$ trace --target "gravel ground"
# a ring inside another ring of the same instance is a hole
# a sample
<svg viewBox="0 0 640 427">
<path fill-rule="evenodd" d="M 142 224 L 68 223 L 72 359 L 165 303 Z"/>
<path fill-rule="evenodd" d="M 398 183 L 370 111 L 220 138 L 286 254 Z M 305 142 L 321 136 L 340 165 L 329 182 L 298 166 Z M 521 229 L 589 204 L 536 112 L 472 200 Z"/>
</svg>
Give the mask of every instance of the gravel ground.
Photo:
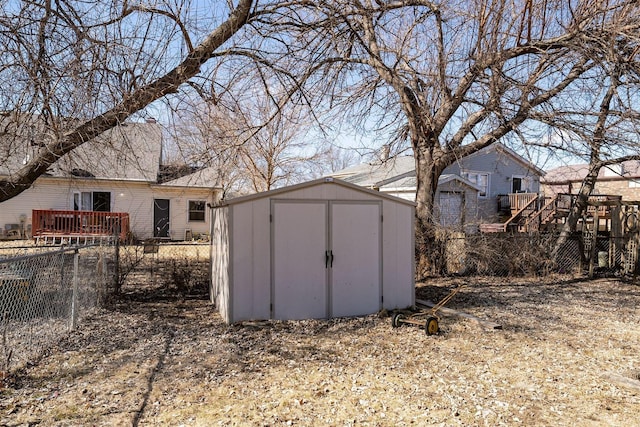
<svg viewBox="0 0 640 427">
<path fill-rule="evenodd" d="M 439 335 L 429 336 L 416 326 L 391 327 L 389 313 L 349 319 L 277 322 L 269 321 L 226 326 L 205 298 L 181 298 L 152 290 L 129 293 L 110 310 L 100 310 L 35 363 L 9 378 L 0 394 L 0 425 L 117 426 L 265 426 L 288 425 L 313 426 L 384 426 L 427 425 L 624 426 L 640 425 L 640 285 L 611 280 L 580 281 L 556 277 L 542 281 L 471 278 L 447 306 L 501 324 L 503 330 L 486 330 L 473 320 L 446 315 L 441 318 Z M 462 282 L 458 280 L 437 280 L 417 285 L 417 298 L 437 301 Z"/>
</svg>

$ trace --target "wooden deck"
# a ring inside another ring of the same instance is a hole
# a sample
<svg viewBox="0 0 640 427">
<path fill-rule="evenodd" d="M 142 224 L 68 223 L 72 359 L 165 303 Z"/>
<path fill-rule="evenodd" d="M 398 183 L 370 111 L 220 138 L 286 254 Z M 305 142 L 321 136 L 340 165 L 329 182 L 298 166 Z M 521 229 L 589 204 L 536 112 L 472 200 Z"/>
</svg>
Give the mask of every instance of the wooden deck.
<svg viewBox="0 0 640 427">
<path fill-rule="evenodd" d="M 558 194 L 553 197 L 541 197 L 535 193 L 516 193 L 498 196 L 498 207 L 511 216 L 504 222 L 480 224 L 479 228 L 481 232 L 486 233 L 505 232 L 509 231 L 518 232 L 527 232 L 538 231 L 548 228 L 554 224 L 561 224 L 568 215 L 577 195 L 573 194 Z M 615 195 L 596 195 L 589 197 L 586 216 L 590 218 L 594 217 L 605 221 L 611 219 L 611 206 L 621 202 L 621 196 Z"/>
<path fill-rule="evenodd" d="M 83 241 L 110 238 L 117 238 L 124 241 L 129 233 L 129 214 L 118 212 L 76 211 L 54 210 L 32 210 L 32 236 L 34 240 L 59 239 L 67 239 L 71 241 Z"/>
</svg>

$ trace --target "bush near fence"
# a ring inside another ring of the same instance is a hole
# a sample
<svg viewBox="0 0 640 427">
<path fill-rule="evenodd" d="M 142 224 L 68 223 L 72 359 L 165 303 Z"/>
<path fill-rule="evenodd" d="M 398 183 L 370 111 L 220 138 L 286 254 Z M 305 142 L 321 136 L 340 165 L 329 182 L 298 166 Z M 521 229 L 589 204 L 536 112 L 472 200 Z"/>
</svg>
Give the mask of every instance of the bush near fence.
<svg viewBox="0 0 640 427">
<path fill-rule="evenodd" d="M 208 295 L 210 279 L 210 255 L 211 247 L 209 243 L 167 243 L 149 242 L 144 244 L 128 245 L 119 246 L 119 254 L 118 283 L 116 291 L 120 292 L 124 286 L 127 291 L 147 290 L 151 287 L 162 293 L 204 297 Z"/>
<path fill-rule="evenodd" d="M 638 257 L 637 233 L 628 235 L 623 238 L 614 238 L 605 233 L 597 236 L 596 246 L 593 247 L 593 233 L 572 233 L 556 250 L 559 234 L 555 233 L 491 233 L 466 235 L 462 233 L 439 231 L 436 241 L 431 248 L 436 248 L 437 253 L 431 257 L 429 268 L 417 271 L 418 278 L 429 276 L 465 275 L 535 277 L 556 273 L 560 274 L 585 275 L 595 272 L 606 275 L 625 275 L 635 273 Z"/>
<path fill-rule="evenodd" d="M 154 242 L 136 245 L 92 245 L 79 247 L 37 246 L 23 242 L 22 246 L 0 245 L 0 380 L 10 372 L 20 368 L 40 355 L 96 308 L 108 304 L 126 286 L 126 292 L 144 291 L 148 293 L 150 288 L 184 297 L 191 296 L 205 297 L 209 289 L 210 275 L 210 244 L 190 243 L 167 244 Z"/>
</svg>

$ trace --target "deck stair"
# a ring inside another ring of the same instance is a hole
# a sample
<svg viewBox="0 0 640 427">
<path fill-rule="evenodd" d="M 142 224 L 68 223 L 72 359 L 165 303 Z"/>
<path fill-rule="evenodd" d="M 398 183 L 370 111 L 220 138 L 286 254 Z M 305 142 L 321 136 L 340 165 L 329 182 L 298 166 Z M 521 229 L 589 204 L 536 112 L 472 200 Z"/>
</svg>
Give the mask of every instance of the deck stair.
<svg viewBox="0 0 640 427">
<path fill-rule="evenodd" d="M 565 219 L 568 215 L 577 195 L 573 194 L 561 194 L 548 198 L 543 198 L 533 193 L 509 194 L 510 210 L 511 216 L 505 221 L 501 223 L 481 224 L 480 231 L 485 233 L 515 231 L 513 232 L 532 232 L 548 230 L 555 225 L 564 223 Z M 595 203 L 587 207 L 587 216 L 596 214 L 600 218 L 606 219 L 610 217 L 610 209 L 607 205 L 606 201 L 620 200 L 620 196 L 597 195 L 589 197 L 589 202 Z"/>
</svg>

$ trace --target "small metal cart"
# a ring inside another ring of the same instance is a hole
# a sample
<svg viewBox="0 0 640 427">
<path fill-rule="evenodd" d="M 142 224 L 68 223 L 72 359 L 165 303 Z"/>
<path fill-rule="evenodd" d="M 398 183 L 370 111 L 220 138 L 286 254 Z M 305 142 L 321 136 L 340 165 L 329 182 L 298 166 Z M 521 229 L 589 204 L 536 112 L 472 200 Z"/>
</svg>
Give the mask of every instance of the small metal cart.
<svg viewBox="0 0 640 427">
<path fill-rule="evenodd" d="M 402 312 L 397 312 L 393 314 L 391 321 L 394 328 L 400 327 L 403 324 L 409 324 L 421 327 L 424 327 L 426 334 L 430 336 L 438 333 L 439 329 L 439 322 L 440 318 L 437 313 L 440 309 L 452 299 L 459 291 L 462 287 L 462 284 L 453 290 L 433 307 L 427 310 L 421 310 L 417 312 L 409 314 Z"/>
</svg>

